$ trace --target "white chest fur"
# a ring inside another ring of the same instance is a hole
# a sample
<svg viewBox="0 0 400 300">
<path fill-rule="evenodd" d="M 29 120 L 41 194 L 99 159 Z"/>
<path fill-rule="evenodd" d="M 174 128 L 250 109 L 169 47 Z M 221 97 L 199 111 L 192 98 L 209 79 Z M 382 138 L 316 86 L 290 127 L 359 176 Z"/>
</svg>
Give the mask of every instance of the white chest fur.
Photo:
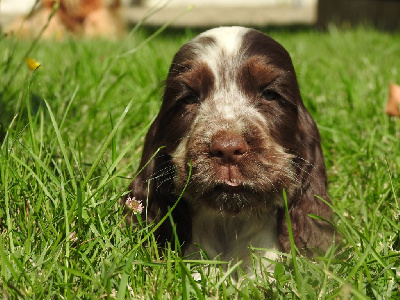
<svg viewBox="0 0 400 300">
<path fill-rule="evenodd" d="M 269 250 L 279 250 L 279 245 L 277 237 L 276 211 L 271 211 L 243 212 L 236 216 L 228 215 L 212 210 L 201 210 L 194 215 L 192 222 L 192 243 L 185 249 L 185 255 L 189 255 L 199 251 L 198 245 L 205 251 L 210 258 L 217 258 L 223 261 L 242 261 L 241 268 L 245 271 L 251 273 L 252 263 L 250 246 L 263 249 L 254 252 L 257 257 L 261 257 L 262 264 L 268 267 L 269 270 L 274 268 L 265 258 L 276 261 L 279 255 Z"/>
</svg>

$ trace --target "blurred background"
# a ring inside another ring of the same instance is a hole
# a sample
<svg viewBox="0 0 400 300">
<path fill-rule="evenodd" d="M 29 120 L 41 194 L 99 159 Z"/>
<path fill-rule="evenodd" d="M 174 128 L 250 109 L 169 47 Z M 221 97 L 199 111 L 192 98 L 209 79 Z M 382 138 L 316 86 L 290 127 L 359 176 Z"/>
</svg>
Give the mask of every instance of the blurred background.
<svg viewBox="0 0 400 300">
<path fill-rule="evenodd" d="M 149 0 L 120 0 L 120 17 L 129 24 L 135 24 L 141 20 L 152 7 L 161 7 L 166 5 L 163 9 L 148 17 L 144 23 L 151 26 L 159 26 L 174 19 L 172 26 L 181 27 L 208 27 L 224 25 L 241 25 L 257 27 L 288 25 L 314 25 L 325 28 L 331 24 L 343 27 L 362 25 L 374 26 L 380 29 L 391 30 L 400 29 L 400 0 L 249 0 L 245 1 L 239 0 L 173 0 L 169 1 Z M 36 0 L 0 0 L 0 26 L 4 27 L 16 17 L 28 13 L 34 4 Z M 181 15 L 187 7 L 193 5 L 193 9 Z M 103 0 L 104 3 L 112 0 Z M 86 0 L 77 0 L 83 2 Z"/>
</svg>

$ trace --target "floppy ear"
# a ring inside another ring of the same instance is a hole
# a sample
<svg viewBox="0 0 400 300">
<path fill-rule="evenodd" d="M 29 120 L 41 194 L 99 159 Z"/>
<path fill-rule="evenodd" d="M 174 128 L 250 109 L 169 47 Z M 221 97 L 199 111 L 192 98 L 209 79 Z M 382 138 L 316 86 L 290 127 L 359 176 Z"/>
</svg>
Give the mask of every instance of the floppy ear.
<svg viewBox="0 0 400 300">
<path fill-rule="evenodd" d="M 124 215 L 126 215 L 126 225 L 129 226 L 133 223 L 137 223 L 137 218 L 129 207 L 125 205 L 128 198 L 134 199 L 141 202 L 144 207 L 141 214 L 142 220 L 152 221 L 157 214 L 158 208 L 153 204 L 154 184 L 150 179 L 155 172 L 155 158 L 151 159 L 156 152 L 159 146 L 157 144 L 155 140 L 155 136 L 158 129 L 158 117 L 152 124 L 146 135 L 141 161 L 136 175 L 129 187 L 130 193 L 124 197 L 123 201 L 124 209 Z"/>
<path fill-rule="evenodd" d="M 315 196 L 318 196 L 330 203 L 330 200 L 326 192 L 327 178 L 323 155 L 320 143 L 320 137 L 319 132 L 315 123 L 302 103 L 300 103 L 299 110 L 296 158 L 293 160 L 297 167 L 297 173 L 298 177 L 301 182 L 301 187 L 288 197 L 288 207 L 294 241 L 298 249 L 304 254 L 311 257 L 317 250 L 325 252 L 333 242 L 334 228 L 327 222 L 315 219 L 309 216 L 310 213 L 331 221 L 333 213 L 331 207 Z M 286 218 L 284 209 L 281 209 L 278 213 L 279 242 L 285 252 L 290 252 L 290 245 Z"/>
<path fill-rule="evenodd" d="M 165 117 L 162 112 L 162 107 L 161 111 L 151 126 L 146 136 L 142 156 L 137 175 L 129 187 L 130 192 L 123 200 L 125 204 L 128 197 L 142 202 L 143 208 L 141 215 L 141 220 L 146 220 L 147 224 L 153 222 L 156 224 L 167 214 L 169 210 L 175 203 L 179 196 L 174 194 L 174 184 L 173 182 L 175 169 L 167 152 L 164 144 L 167 142 L 162 139 L 165 135 L 163 121 Z M 189 241 L 191 234 L 191 225 L 190 210 L 186 202 L 182 199 L 172 212 L 172 218 L 176 227 L 177 235 L 180 241 Z M 169 217 L 159 226 L 155 233 L 157 241 L 161 244 L 170 241 L 172 242 L 174 238 L 172 225 Z M 137 218 L 130 208 L 125 205 L 124 210 L 126 217 L 126 225 L 129 226 L 133 223 L 137 223 Z"/>
</svg>

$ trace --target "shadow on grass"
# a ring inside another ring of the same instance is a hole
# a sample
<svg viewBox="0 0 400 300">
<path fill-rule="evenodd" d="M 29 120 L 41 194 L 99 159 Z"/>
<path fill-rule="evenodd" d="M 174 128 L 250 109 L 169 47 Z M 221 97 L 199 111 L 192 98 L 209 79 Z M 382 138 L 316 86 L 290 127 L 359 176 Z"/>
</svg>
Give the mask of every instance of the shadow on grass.
<svg viewBox="0 0 400 300">
<path fill-rule="evenodd" d="M 16 100 L 15 99 L 19 96 L 17 91 L 10 94 L 8 94 L 1 92 L 0 95 L 0 143 L 1 145 L 7 133 L 9 127 L 14 117 L 18 114 L 18 120 L 17 124 L 27 125 L 29 121 L 28 118 L 28 113 L 26 109 L 24 104 L 15 104 Z M 30 93 L 29 98 L 29 103 L 32 116 L 35 117 L 41 108 L 45 107 L 44 102 L 42 97 L 34 93 Z M 22 128 L 17 128 L 18 131 Z M 24 103 L 24 101 L 21 102 Z"/>
</svg>

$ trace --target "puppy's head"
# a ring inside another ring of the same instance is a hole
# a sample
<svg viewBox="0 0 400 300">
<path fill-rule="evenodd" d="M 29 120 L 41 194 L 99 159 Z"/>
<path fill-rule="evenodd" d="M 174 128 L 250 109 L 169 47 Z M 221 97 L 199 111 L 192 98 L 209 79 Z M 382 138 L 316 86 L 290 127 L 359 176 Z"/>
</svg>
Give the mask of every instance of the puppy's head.
<svg viewBox="0 0 400 300">
<path fill-rule="evenodd" d="M 239 27 L 222 27 L 207 31 L 181 47 L 175 56 L 168 73 L 161 109 L 147 136 L 140 168 L 144 168 L 132 185 L 133 194 L 148 200 L 150 219 L 157 215 L 163 215 L 185 189 L 182 201 L 175 211 L 175 219 L 187 218 L 186 223 L 190 223 L 190 214 L 202 208 L 212 209 L 233 215 L 251 210 L 281 209 L 283 205 L 282 192 L 287 190 L 289 206 L 301 208 L 301 214 L 314 213 L 329 217 L 330 209 L 316 201 L 315 194 L 326 198 L 326 175 L 317 127 L 303 104 L 293 66 L 289 54 L 278 42 L 256 30 Z M 154 160 L 149 160 L 159 147 L 163 147 Z M 282 233 L 287 235 L 283 225 Z"/>
<path fill-rule="evenodd" d="M 290 188 L 300 182 L 292 162 L 295 157 L 296 137 L 298 130 L 298 106 L 302 103 L 294 71 L 289 54 L 282 46 L 269 37 L 257 31 L 239 27 L 213 29 L 202 34 L 182 47 L 175 56 L 168 75 L 159 121 L 164 133 L 158 138 L 162 139 L 175 170 L 173 183 L 177 194 L 183 189 L 191 168 L 191 177 L 184 196 L 193 207 L 206 205 L 212 208 L 234 213 L 263 206 L 281 205 L 282 188 Z"/>
</svg>

